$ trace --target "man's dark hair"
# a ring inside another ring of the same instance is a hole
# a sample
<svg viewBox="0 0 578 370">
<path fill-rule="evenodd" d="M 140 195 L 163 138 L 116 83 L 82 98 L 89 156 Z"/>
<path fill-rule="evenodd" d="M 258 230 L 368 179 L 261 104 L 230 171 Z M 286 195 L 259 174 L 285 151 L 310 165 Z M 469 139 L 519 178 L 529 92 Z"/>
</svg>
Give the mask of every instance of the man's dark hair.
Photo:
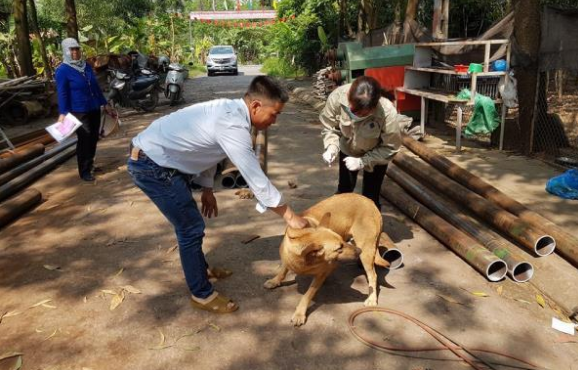
<svg viewBox="0 0 578 370">
<path fill-rule="evenodd" d="M 379 100 L 382 95 L 382 88 L 377 80 L 368 76 L 360 76 L 353 82 L 348 94 L 348 100 L 351 106 L 352 110 L 356 111 L 367 110 L 372 110 L 377 107 Z"/>
<path fill-rule="evenodd" d="M 256 76 L 252 81 L 246 93 L 245 92 L 245 97 L 252 99 L 256 99 L 260 98 L 269 100 L 277 102 L 285 103 L 289 100 L 289 96 L 285 88 L 281 85 L 279 81 L 271 77 L 267 76 Z"/>
</svg>

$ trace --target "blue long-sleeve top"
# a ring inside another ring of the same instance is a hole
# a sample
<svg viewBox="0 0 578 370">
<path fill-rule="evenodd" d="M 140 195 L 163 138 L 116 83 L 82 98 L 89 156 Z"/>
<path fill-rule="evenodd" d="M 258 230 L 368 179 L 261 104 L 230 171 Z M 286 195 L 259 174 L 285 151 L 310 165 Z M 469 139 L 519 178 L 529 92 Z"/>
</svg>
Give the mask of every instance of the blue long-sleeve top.
<svg viewBox="0 0 578 370">
<path fill-rule="evenodd" d="M 94 73 L 90 65 L 86 64 L 84 71 L 84 75 L 72 67 L 63 63 L 56 69 L 55 76 L 58 100 L 60 114 L 65 114 L 72 112 L 84 113 L 96 110 L 102 106 L 108 104 L 99 86 Z"/>
</svg>

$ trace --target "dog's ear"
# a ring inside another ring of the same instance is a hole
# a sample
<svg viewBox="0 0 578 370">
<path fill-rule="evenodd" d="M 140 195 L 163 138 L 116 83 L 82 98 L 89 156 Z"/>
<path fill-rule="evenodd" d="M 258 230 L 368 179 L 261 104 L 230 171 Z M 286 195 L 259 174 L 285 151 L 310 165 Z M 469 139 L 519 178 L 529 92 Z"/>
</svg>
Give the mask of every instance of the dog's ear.
<svg viewBox="0 0 578 370">
<path fill-rule="evenodd" d="M 303 256 L 304 254 L 304 258 L 306 265 L 313 265 L 315 262 L 317 258 L 321 257 L 325 254 L 325 250 L 321 246 L 321 248 L 316 250 L 314 249 L 310 249 L 309 251 L 305 252 L 305 248 L 301 255 Z"/>
<path fill-rule="evenodd" d="M 324 250 L 323 245 L 318 244 L 314 243 L 311 243 L 303 248 L 300 252 L 300 255 L 303 256 L 315 253 L 315 254 L 321 256 L 324 252 Z"/>
<path fill-rule="evenodd" d="M 330 224 L 331 217 L 331 213 L 327 212 L 322 217 L 319 223 L 318 227 L 323 227 L 328 228 Z"/>
<path fill-rule="evenodd" d="M 291 239 L 297 239 L 303 237 L 303 236 L 308 234 L 312 231 L 310 227 L 302 228 L 304 229 L 299 229 L 288 227 L 287 230 L 287 236 Z"/>
</svg>

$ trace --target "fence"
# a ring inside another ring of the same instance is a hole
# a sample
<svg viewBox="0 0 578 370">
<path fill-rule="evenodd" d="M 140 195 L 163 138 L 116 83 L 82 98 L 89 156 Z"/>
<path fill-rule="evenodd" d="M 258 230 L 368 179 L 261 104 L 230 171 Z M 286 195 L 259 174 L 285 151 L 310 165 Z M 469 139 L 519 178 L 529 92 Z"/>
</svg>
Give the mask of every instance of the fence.
<svg viewBox="0 0 578 370">
<path fill-rule="evenodd" d="M 532 152 L 548 161 L 554 161 L 560 164 L 578 166 L 578 61 L 575 69 L 549 70 L 540 72 L 535 112 L 532 147 Z"/>
</svg>

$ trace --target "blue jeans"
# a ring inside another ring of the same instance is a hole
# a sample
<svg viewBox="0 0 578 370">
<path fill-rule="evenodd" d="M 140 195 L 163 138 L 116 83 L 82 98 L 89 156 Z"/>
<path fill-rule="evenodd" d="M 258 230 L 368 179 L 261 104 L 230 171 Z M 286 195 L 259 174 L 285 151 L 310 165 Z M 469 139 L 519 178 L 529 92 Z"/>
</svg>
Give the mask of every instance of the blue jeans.
<svg viewBox="0 0 578 370">
<path fill-rule="evenodd" d="M 149 158 L 141 151 L 137 160 L 128 159 L 128 171 L 134 182 L 153 202 L 174 227 L 178 242 L 181 262 L 187 285 L 192 295 L 199 298 L 205 298 L 213 293 L 213 287 L 207 276 L 207 264 L 202 249 L 205 225 L 203 218 L 192 195 L 190 180 L 190 176 L 173 169 L 161 167 Z"/>
</svg>

